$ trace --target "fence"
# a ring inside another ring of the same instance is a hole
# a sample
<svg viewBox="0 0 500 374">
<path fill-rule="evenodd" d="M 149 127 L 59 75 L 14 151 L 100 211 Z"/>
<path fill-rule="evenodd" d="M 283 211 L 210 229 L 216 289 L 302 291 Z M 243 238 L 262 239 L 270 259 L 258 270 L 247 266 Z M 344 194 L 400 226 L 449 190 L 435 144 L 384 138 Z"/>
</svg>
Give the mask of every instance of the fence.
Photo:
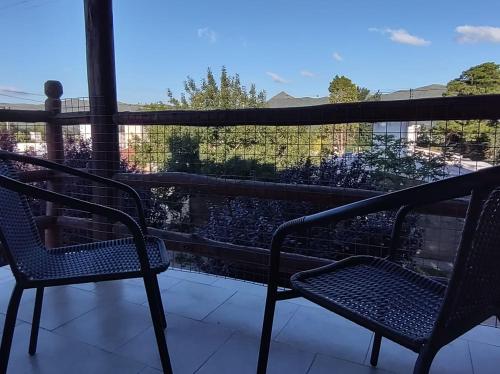
<svg viewBox="0 0 500 374">
<path fill-rule="evenodd" d="M 2 125 L 2 148 L 22 152 L 27 151 L 80 168 L 111 173 L 115 179 L 131 185 L 139 190 L 146 206 L 151 233 L 162 237 L 173 252 L 173 266 L 264 282 L 272 231 L 283 221 L 392 190 L 468 172 L 498 163 L 498 137 L 499 95 L 324 105 L 314 107 L 199 111 L 121 112 L 106 121 L 118 124 L 121 165 L 112 171 L 103 169 L 107 156 L 94 150 L 99 134 L 89 126 L 92 121 L 87 101 L 81 99 L 59 103 L 57 95 L 51 95 L 45 111 L 0 111 Z M 284 276 L 299 270 L 316 266 L 354 254 L 385 255 L 395 212 L 384 212 L 368 217 L 360 217 L 333 227 L 316 228 L 288 240 L 282 268 Z M 409 216 L 404 229 L 404 238 L 399 258 L 402 263 L 428 273 L 446 275 L 451 266 L 467 202 L 459 200 L 441 203 Z M 39 219 L 50 245 L 94 240 L 122 234 L 122 228 L 108 222 L 97 221 L 87 214 L 41 203 L 36 209 L 50 217 Z M 22 178 L 86 199 L 92 199 L 124 209 L 133 214 L 132 205 L 115 191 L 40 171 L 27 170 Z M 28 137 L 36 145 L 33 149 L 23 145 Z"/>
</svg>

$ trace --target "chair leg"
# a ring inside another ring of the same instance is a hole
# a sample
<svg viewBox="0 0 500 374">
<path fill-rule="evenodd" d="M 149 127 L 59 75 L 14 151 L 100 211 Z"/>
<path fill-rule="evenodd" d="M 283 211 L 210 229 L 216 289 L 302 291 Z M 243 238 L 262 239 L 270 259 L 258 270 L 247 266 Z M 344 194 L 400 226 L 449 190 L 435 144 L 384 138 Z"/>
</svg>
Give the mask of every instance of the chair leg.
<svg viewBox="0 0 500 374">
<path fill-rule="evenodd" d="M 44 287 L 37 288 L 36 293 L 35 305 L 34 310 L 32 324 L 30 341 L 29 350 L 29 354 L 33 356 L 36 352 L 38 335 L 42 306 L 44 289 Z"/>
<path fill-rule="evenodd" d="M 381 344 L 382 337 L 379 333 L 375 333 L 371 354 L 370 363 L 373 367 L 377 366 L 378 360 Z"/>
<path fill-rule="evenodd" d="M 417 359 L 414 369 L 414 374 L 428 374 L 432 364 L 434 358 L 438 351 L 439 350 L 427 345 L 423 347 Z"/>
<path fill-rule="evenodd" d="M 158 302 L 159 307 L 159 311 L 161 318 L 161 322 L 164 330 L 167 328 L 167 323 L 165 313 L 163 306 L 160 290 L 158 283 L 157 275 L 156 277 L 155 275 L 153 284 L 154 286 L 155 292 Z"/>
<path fill-rule="evenodd" d="M 267 366 L 270 346 L 272 331 L 275 309 L 277 298 L 277 286 L 273 286 L 269 285 L 267 294 L 265 310 L 263 323 L 258 362 L 258 366 L 257 371 L 258 374 L 265 374 L 267 370 Z"/>
<path fill-rule="evenodd" d="M 17 283 L 12 292 L 7 311 L 1 345 L 0 348 L 0 374 L 5 374 L 7 370 L 8 363 L 12 342 L 16 320 L 20 302 L 22 297 L 23 289 Z"/>
<path fill-rule="evenodd" d="M 171 364 L 164 330 L 159 310 L 160 310 L 160 306 L 158 304 L 158 296 L 155 290 L 155 275 L 145 276 L 144 281 L 151 315 L 161 361 L 162 367 L 164 373 L 171 374 L 172 372 Z"/>
</svg>

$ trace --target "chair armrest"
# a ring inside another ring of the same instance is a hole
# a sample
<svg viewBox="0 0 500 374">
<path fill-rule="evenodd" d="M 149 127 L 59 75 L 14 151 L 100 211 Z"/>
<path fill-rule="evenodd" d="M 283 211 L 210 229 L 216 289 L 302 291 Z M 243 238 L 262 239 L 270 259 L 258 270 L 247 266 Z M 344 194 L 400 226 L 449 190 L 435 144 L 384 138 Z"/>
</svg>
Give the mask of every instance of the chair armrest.
<svg viewBox="0 0 500 374">
<path fill-rule="evenodd" d="M 413 187 L 366 199 L 349 204 L 302 217 L 285 222 L 277 228 L 272 237 L 270 259 L 270 281 L 276 279 L 279 271 L 279 264 L 281 247 L 286 236 L 303 228 L 329 223 L 334 223 L 339 221 L 382 211 L 396 209 L 406 206 L 413 208 L 437 202 L 466 196 L 476 189 L 485 189 L 500 185 L 500 165 L 483 169 L 479 171 Z"/>
<path fill-rule="evenodd" d="M 119 189 L 126 193 L 134 200 L 138 214 L 139 223 L 144 232 L 147 233 L 147 229 L 144 210 L 140 197 L 136 190 L 129 186 L 123 183 L 107 178 L 93 174 L 71 167 L 35 157 L 28 156 L 0 150 L 0 158 L 26 163 L 43 167 L 48 169 L 57 171 L 72 175 Z"/>
<path fill-rule="evenodd" d="M 149 258 L 147 253 L 144 235 L 141 228 L 131 216 L 119 210 L 86 201 L 36 187 L 30 185 L 2 175 L 0 175 L 0 187 L 28 196 L 55 203 L 59 203 L 70 207 L 98 215 L 104 216 L 113 220 L 123 223 L 129 230 L 133 236 L 142 270 L 146 273 L 150 273 L 150 267 Z"/>
</svg>

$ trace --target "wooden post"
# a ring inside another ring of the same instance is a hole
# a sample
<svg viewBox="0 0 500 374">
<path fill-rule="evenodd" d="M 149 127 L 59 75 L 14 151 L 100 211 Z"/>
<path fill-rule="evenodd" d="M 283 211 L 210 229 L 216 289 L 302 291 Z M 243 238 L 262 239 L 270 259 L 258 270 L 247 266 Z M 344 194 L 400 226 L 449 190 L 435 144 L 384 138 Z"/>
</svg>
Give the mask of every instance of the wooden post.
<svg viewBox="0 0 500 374">
<path fill-rule="evenodd" d="M 115 69 L 113 25 L 112 0 L 84 0 L 86 36 L 87 66 L 89 95 L 91 119 L 92 151 L 92 166 L 93 172 L 106 177 L 111 177 L 119 168 L 119 140 L 118 125 L 113 122 L 113 116 L 117 111 L 117 102 Z"/>
<path fill-rule="evenodd" d="M 117 102 L 115 68 L 113 25 L 112 0 L 84 0 L 86 38 L 87 68 L 92 140 L 92 172 L 105 177 L 112 177 L 119 169 L 119 140 L 118 125 L 114 123 L 113 117 L 117 112 Z M 114 206 L 113 192 L 109 189 L 103 189 L 97 186 L 93 188 L 93 202 L 103 205 Z M 93 235 L 95 240 L 102 240 L 111 239 L 112 235 L 103 228 L 107 227 L 106 222 L 102 217 L 94 216 L 94 229 Z"/>
<path fill-rule="evenodd" d="M 52 121 L 46 122 L 46 135 L 47 157 L 49 160 L 61 163 L 64 161 L 64 150 L 62 126 Z M 63 85 L 58 81 L 54 81 L 50 80 L 45 82 L 44 89 L 47 98 L 45 102 L 45 110 L 53 114 L 57 114 L 61 112 L 61 97 L 63 93 Z M 58 227 L 52 227 L 45 230 L 45 238 L 46 246 L 50 248 L 59 246 L 59 231 Z M 59 205 L 47 201 L 46 210 L 46 216 L 59 216 Z M 54 179 L 47 182 L 49 191 L 62 192 L 62 186 L 59 180 Z"/>
</svg>

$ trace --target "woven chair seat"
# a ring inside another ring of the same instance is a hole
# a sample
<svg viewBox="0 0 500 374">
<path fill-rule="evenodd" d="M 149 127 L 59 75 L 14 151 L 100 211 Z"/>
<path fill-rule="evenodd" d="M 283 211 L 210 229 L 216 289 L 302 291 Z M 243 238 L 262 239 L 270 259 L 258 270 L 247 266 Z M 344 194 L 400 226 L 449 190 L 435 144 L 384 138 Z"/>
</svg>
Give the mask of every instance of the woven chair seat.
<svg viewBox="0 0 500 374">
<path fill-rule="evenodd" d="M 386 260 L 367 256 L 356 256 L 340 262 L 317 269 L 295 274 L 291 279 L 292 287 L 308 298 L 324 307 L 333 311 L 368 328 L 383 331 L 384 335 L 394 340 L 402 342 L 409 346 L 417 347 L 427 341 L 432 331 L 445 295 L 446 286 Z"/>
<path fill-rule="evenodd" d="M 71 246 L 56 248 L 49 250 L 37 250 L 32 253 L 28 252 L 17 261 L 22 273 L 31 281 L 72 279 L 83 278 L 95 278 L 100 276 L 109 279 L 127 276 L 141 276 L 139 259 L 134 242 L 132 238 L 119 239 Z M 169 262 L 166 250 L 163 241 L 154 237 L 146 237 L 146 245 L 151 269 L 155 273 L 160 273 L 168 268 Z M 79 279 L 80 283 L 85 280 Z"/>
</svg>

